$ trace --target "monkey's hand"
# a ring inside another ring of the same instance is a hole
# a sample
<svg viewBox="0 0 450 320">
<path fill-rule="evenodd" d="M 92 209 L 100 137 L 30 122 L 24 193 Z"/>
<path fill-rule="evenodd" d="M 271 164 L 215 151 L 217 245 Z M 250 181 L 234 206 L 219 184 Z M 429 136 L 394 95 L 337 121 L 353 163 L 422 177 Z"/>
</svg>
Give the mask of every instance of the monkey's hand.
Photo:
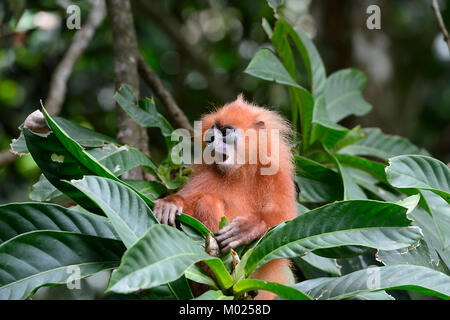
<svg viewBox="0 0 450 320">
<path fill-rule="evenodd" d="M 235 248 L 241 245 L 249 244 L 254 240 L 262 236 L 266 230 L 266 224 L 262 221 L 257 221 L 254 217 L 238 216 L 231 221 L 228 225 L 218 231 L 215 238 L 218 242 L 222 252 L 228 251 L 232 248 Z"/>
<path fill-rule="evenodd" d="M 154 206 L 153 211 L 158 221 L 163 224 L 170 225 L 176 228 L 175 219 L 177 215 L 181 215 L 183 208 L 177 201 L 173 201 L 166 198 L 162 199 L 154 200 Z"/>
</svg>

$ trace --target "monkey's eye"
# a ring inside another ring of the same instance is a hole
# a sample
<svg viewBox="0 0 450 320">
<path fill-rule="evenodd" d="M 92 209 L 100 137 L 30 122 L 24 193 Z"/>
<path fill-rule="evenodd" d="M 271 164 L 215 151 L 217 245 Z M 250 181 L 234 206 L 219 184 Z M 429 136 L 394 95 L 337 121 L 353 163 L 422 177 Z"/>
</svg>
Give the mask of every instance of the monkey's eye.
<svg viewBox="0 0 450 320">
<path fill-rule="evenodd" d="M 232 133 L 237 129 L 234 126 L 230 125 L 225 125 L 227 126 L 223 126 L 221 131 L 224 137 L 225 136 L 230 135 Z"/>
<path fill-rule="evenodd" d="M 215 133 L 213 129 L 211 129 L 207 131 L 205 135 L 205 142 L 209 144 L 213 142 L 214 142 L 215 138 Z"/>
</svg>

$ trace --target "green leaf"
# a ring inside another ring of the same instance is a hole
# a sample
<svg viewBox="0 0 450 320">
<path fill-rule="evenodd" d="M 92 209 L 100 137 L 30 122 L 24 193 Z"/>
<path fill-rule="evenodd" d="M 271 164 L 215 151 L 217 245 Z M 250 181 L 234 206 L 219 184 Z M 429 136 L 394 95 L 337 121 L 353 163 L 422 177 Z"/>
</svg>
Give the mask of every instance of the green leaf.
<svg viewBox="0 0 450 320">
<path fill-rule="evenodd" d="M 233 284 L 233 279 L 232 277 L 227 270 L 222 260 L 218 258 L 211 258 L 207 260 L 204 260 L 204 263 L 212 270 L 216 277 L 217 282 L 219 286 L 222 290 L 226 290 L 230 288 Z"/>
<path fill-rule="evenodd" d="M 427 151 L 423 149 L 420 149 L 408 140 L 399 136 L 383 134 L 381 130 L 377 128 L 364 128 L 363 130 L 368 134 L 364 138 L 351 145 L 345 147 L 339 150 L 338 153 L 343 154 L 358 155 L 371 156 L 386 160 L 397 155 L 408 154 L 419 154 L 428 155 Z"/>
<path fill-rule="evenodd" d="M 0 244 L 21 234 L 34 231 L 43 230 L 53 230 L 87 234 L 100 237 L 114 239 L 119 239 L 111 225 L 105 218 L 91 214 L 83 213 L 65 208 L 54 204 L 32 203 L 13 203 L 0 206 Z"/>
<path fill-rule="evenodd" d="M 310 202 L 329 202 L 342 199 L 343 191 L 342 183 L 339 174 L 317 162 L 301 156 L 295 156 L 297 177 L 294 179 L 298 183 L 300 190 L 300 197 L 301 201 Z"/>
<path fill-rule="evenodd" d="M 437 261 L 442 260 L 448 268 L 450 265 L 450 250 L 445 248 L 441 238 L 439 236 L 439 231 L 436 226 L 435 221 L 431 215 L 420 207 L 416 207 L 409 215 L 413 220 L 413 225 L 419 226 L 424 234 L 424 238 L 429 248 L 434 248 L 438 252 L 439 256 L 434 257 L 433 260 Z"/>
<path fill-rule="evenodd" d="M 377 260 L 381 261 L 385 265 L 413 265 L 427 267 L 443 273 L 448 274 L 448 270 L 444 264 L 440 263 L 439 258 L 437 254 L 433 248 L 428 247 L 426 241 L 422 239 L 417 246 L 413 248 L 409 248 L 389 251 L 378 250 L 376 256 Z"/>
<path fill-rule="evenodd" d="M 53 186 L 43 174 L 41 174 L 38 181 L 33 186 L 32 184 L 31 190 L 29 194 L 29 199 L 35 201 L 49 201 L 63 195 L 63 193 Z"/>
<path fill-rule="evenodd" d="M 172 227 L 158 224 L 153 226 L 132 246 L 124 253 L 120 267 L 112 273 L 109 285 L 107 291 L 119 293 L 129 293 L 143 289 L 147 289 L 171 282 L 181 277 L 190 266 L 199 261 L 212 258 L 206 254 L 201 246 L 197 245 L 187 236 L 182 232 Z"/>
<path fill-rule="evenodd" d="M 279 283 L 260 280 L 254 279 L 242 279 L 236 283 L 233 287 L 233 294 L 237 297 L 241 296 L 243 293 L 254 290 L 263 290 L 272 292 L 285 299 L 290 300 L 312 300 L 309 296 L 298 290 L 292 287 L 284 285 Z"/>
<path fill-rule="evenodd" d="M 318 269 L 328 273 L 336 276 L 340 276 L 341 274 L 339 265 L 337 263 L 336 259 L 332 259 L 319 256 L 311 252 L 310 252 L 305 255 L 301 257 L 298 258 L 301 259 L 310 265 Z"/>
<path fill-rule="evenodd" d="M 47 113 L 43 108 L 47 122 L 53 131 L 44 135 L 40 134 L 36 134 L 25 128 L 23 130 L 28 148 L 33 158 L 48 180 L 57 188 L 86 209 L 96 213 L 100 212 L 96 205 L 88 198 L 71 185 L 63 182 L 61 180 L 81 179 L 85 175 L 97 175 L 112 179 L 126 185 L 126 183 L 117 178 L 108 168 L 95 159 L 96 158 L 87 152 L 75 141 L 69 137 Z M 148 204 L 153 205 L 153 201 L 142 194 L 130 186 Z"/>
<path fill-rule="evenodd" d="M 21 131 L 19 136 L 17 139 L 13 139 L 10 145 L 10 149 L 14 152 L 20 155 L 24 155 L 29 153 L 28 148 L 27 149 L 25 138 L 22 131 Z M 21 130 L 23 129 L 21 128 L 20 128 Z"/>
<path fill-rule="evenodd" d="M 294 28 L 295 32 L 290 32 L 289 34 L 294 44 L 297 48 L 302 58 L 308 73 L 309 81 L 311 86 L 311 90 L 315 99 L 324 92 L 326 80 L 326 73 L 324 65 L 320 55 L 317 50 L 313 42 L 309 38 L 307 34 L 300 28 Z"/>
<path fill-rule="evenodd" d="M 410 196 L 401 200 L 395 203 L 406 208 L 407 208 L 407 214 L 408 214 L 414 210 L 417 206 L 419 202 L 420 198 L 420 196 L 419 194 L 415 194 L 415 195 Z"/>
<path fill-rule="evenodd" d="M 79 190 L 97 204 L 110 220 L 115 229 L 127 248 L 129 248 L 154 224 L 158 223 L 151 210 L 144 201 L 131 189 L 118 182 L 105 178 L 94 176 L 86 176 L 80 180 L 72 180 L 71 183 Z"/>
<path fill-rule="evenodd" d="M 335 183 L 331 182 L 331 183 L 315 180 L 299 176 L 295 176 L 294 179 L 300 189 L 300 201 L 303 202 L 321 203 L 342 200 L 343 191 L 341 182 Z"/>
<path fill-rule="evenodd" d="M 132 87 L 124 83 L 114 96 L 114 99 L 131 118 L 142 127 L 155 127 L 159 128 L 166 139 L 170 137 L 174 129 L 170 124 L 157 110 L 153 100 L 147 99 L 137 102 Z"/>
<path fill-rule="evenodd" d="M 253 76 L 259 78 L 270 81 L 274 81 L 277 83 L 287 85 L 305 90 L 294 81 L 288 72 L 283 65 L 272 51 L 268 49 L 264 48 L 258 51 L 252 59 L 244 72 Z"/>
<path fill-rule="evenodd" d="M 61 180 L 81 179 L 85 175 L 91 175 L 95 173 L 83 165 L 65 149 L 53 133 L 43 136 L 32 132 L 24 127 L 23 131 L 27 144 L 29 150 L 34 160 L 42 171 L 45 176 L 52 185 L 89 211 L 97 213 L 101 212 L 91 200 L 87 198 L 71 185 L 61 182 Z M 47 197 L 50 193 L 44 193 L 38 190 L 38 197 Z"/>
<path fill-rule="evenodd" d="M 193 300 L 232 300 L 235 298 L 232 296 L 228 296 L 224 295 L 222 291 L 218 290 L 211 290 L 207 291 Z"/>
<path fill-rule="evenodd" d="M 75 274 L 72 268 L 79 268 L 81 278 L 89 276 L 95 273 L 117 267 L 121 256 L 125 249 L 120 241 L 82 234 L 58 231 L 35 231 L 20 235 L 5 242 L 0 247 L 0 300 L 9 299 L 25 299 L 35 292 L 40 286 L 47 285 L 64 284 Z"/>
<path fill-rule="evenodd" d="M 358 300 L 395 300 L 392 296 L 387 293 L 385 292 L 387 291 L 381 290 L 383 291 L 369 292 L 363 292 L 354 296 L 353 299 Z"/>
<path fill-rule="evenodd" d="M 311 144 L 317 140 L 321 140 L 327 148 L 332 148 L 336 143 L 344 138 L 350 131 L 346 128 L 330 120 L 327 109 L 326 110 L 325 97 L 321 94 L 315 101 L 312 121 L 313 125 L 313 128 L 311 136 Z"/>
<path fill-rule="evenodd" d="M 436 234 L 439 238 L 441 242 L 444 249 L 446 250 L 450 249 L 450 207 L 449 203 L 442 198 L 436 194 L 430 191 L 425 190 L 421 190 L 421 193 L 428 207 L 436 226 L 438 232 Z"/>
<path fill-rule="evenodd" d="M 364 189 L 369 191 L 375 195 L 378 198 L 388 202 L 396 202 L 401 200 L 401 196 L 399 194 L 395 193 L 391 190 L 386 188 L 387 186 L 379 182 L 378 180 L 368 173 L 364 171 L 350 167 L 346 167 L 346 170 L 349 171 L 352 178 L 358 185 Z"/>
<path fill-rule="evenodd" d="M 270 40 L 271 37 L 272 39 L 273 32 L 271 27 L 268 21 L 263 17 L 262 20 L 262 25 L 263 29 Z"/>
<path fill-rule="evenodd" d="M 389 166 L 386 168 L 387 178 L 390 184 L 398 188 L 413 188 L 429 190 L 443 197 L 446 201 L 450 203 L 450 169 L 442 162 L 436 159 L 427 156 L 415 155 L 404 155 L 391 158 L 389 161 Z"/>
<path fill-rule="evenodd" d="M 316 299 L 342 299 L 349 298 L 362 293 L 367 292 L 398 289 L 405 290 L 411 290 L 423 294 L 431 295 L 446 299 L 450 299 L 450 277 L 440 272 L 422 266 L 404 265 L 394 265 L 396 266 L 374 267 L 357 271 L 341 277 L 335 278 L 321 278 L 304 281 L 294 286 L 296 288 Z"/>
<path fill-rule="evenodd" d="M 162 184 L 158 182 L 154 181 L 140 180 L 124 180 L 127 184 L 133 187 L 141 193 L 150 199 L 154 200 L 157 199 L 167 192 L 167 188 Z"/>
<path fill-rule="evenodd" d="M 185 271 L 185 275 L 187 279 L 194 281 L 198 283 L 205 284 L 209 286 L 214 289 L 218 289 L 218 288 L 213 278 L 205 271 L 200 267 L 194 264 Z"/>
<path fill-rule="evenodd" d="M 42 110 L 45 116 L 47 122 L 49 126 L 58 139 L 59 141 L 70 154 L 82 164 L 88 168 L 97 175 L 106 177 L 114 180 L 118 180 L 111 171 L 97 161 L 96 161 L 94 157 L 88 153 L 82 148 L 80 144 L 75 141 L 66 133 L 64 129 L 57 124 L 54 120 L 47 112 L 42 105 Z M 54 161 L 64 161 L 64 158 L 59 157 L 57 158 L 63 160 L 56 160 L 56 156 Z"/>
<path fill-rule="evenodd" d="M 222 216 L 220 221 L 219 224 L 219 229 L 220 229 L 226 226 L 230 223 L 226 217 L 227 216 Z"/>
<path fill-rule="evenodd" d="M 90 148 L 103 146 L 106 143 L 121 145 L 120 142 L 112 138 L 79 125 L 73 122 L 63 118 L 59 117 L 54 117 L 53 119 L 64 132 L 65 132 L 74 140 L 84 147 L 90 147 Z"/>
<path fill-rule="evenodd" d="M 387 182 L 386 174 L 385 170 L 386 166 L 384 164 L 356 156 L 344 154 L 333 154 L 339 162 L 344 165 L 359 169 L 368 173 L 377 179 L 382 182 Z"/>
<path fill-rule="evenodd" d="M 182 214 L 178 216 L 177 215 L 176 220 L 192 228 L 205 237 L 206 235 L 211 234 L 212 234 L 212 232 L 198 220 L 190 216 L 185 214 Z"/>
<path fill-rule="evenodd" d="M 406 247 L 416 242 L 421 236 L 420 229 L 416 227 L 407 227 L 410 223 L 406 216 L 406 208 L 395 204 L 369 200 L 353 200 L 332 203 L 310 211 L 292 220 L 280 228 L 274 230 L 261 241 L 255 248 L 246 265 L 246 271 L 247 275 L 251 274 L 254 270 L 273 259 L 296 257 L 314 250 L 353 245 L 388 250 L 392 250 Z"/>
<path fill-rule="evenodd" d="M 342 180 L 344 189 L 343 200 L 367 199 L 366 195 L 353 179 L 350 173 L 346 167 L 342 166 L 336 157 L 331 153 L 327 150 L 328 154 L 333 161 L 338 170 Z"/>
<path fill-rule="evenodd" d="M 93 156 L 97 161 L 111 171 L 116 177 L 136 167 L 141 166 L 148 169 L 151 173 L 155 173 L 157 169 L 156 165 L 145 155 L 136 148 L 125 145 L 118 147 L 112 144 L 107 144 L 101 148 L 97 148 L 88 150 L 86 152 Z"/>
<path fill-rule="evenodd" d="M 85 150 L 90 154 L 98 161 L 117 176 L 118 176 L 138 166 L 148 167 L 153 173 L 157 168 L 156 167 L 151 160 L 138 150 L 134 148 L 126 146 L 117 147 L 116 145 L 108 144 L 100 148 Z M 29 196 L 31 200 L 40 201 L 49 201 L 63 194 L 59 191 L 42 175 L 37 183 L 33 185 Z M 132 186 L 137 190 L 149 198 L 153 200 L 166 191 L 165 187 L 157 182 L 128 180 L 126 183 Z"/>
<path fill-rule="evenodd" d="M 351 69 L 346 69 L 335 72 L 327 78 L 325 88 L 325 99 L 327 112 L 330 120 L 334 122 L 337 122 L 350 115 L 354 115 L 361 116 L 366 114 L 373 108 L 363 99 L 362 92 L 366 83 L 366 77 L 362 72 Z"/>
</svg>

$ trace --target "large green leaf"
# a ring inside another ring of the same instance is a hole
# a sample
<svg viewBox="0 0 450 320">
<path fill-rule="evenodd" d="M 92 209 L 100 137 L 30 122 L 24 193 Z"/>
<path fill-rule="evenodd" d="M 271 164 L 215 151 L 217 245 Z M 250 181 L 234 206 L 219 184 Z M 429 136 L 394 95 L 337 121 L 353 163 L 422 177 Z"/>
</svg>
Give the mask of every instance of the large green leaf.
<svg viewBox="0 0 450 320">
<path fill-rule="evenodd" d="M 254 290 L 261 290 L 268 291 L 272 292 L 285 299 L 292 300 L 312 300 L 309 296 L 298 290 L 292 287 L 278 283 L 274 282 L 260 280 L 254 279 L 242 279 L 236 283 L 233 287 L 233 294 L 237 297 L 241 296 L 243 293 Z"/>
<path fill-rule="evenodd" d="M 47 112 L 43 109 L 47 122 L 53 131 L 43 135 L 34 133 L 25 128 L 23 130 L 26 140 L 28 148 L 34 159 L 48 180 L 61 191 L 67 195 L 77 203 L 92 212 L 100 212 L 96 205 L 88 198 L 71 185 L 63 182 L 61 180 L 81 179 L 85 175 L 99 175 L 117 181 L 126 185 L 126 183 L 117 178 L 108 168 L 98 161 L 75 141 L 69 137 L 65 131 L 49 116 Z M 142 194 L 137 190 L 130 186 L 142 198 L 149 204 L 153 206 L 153 201 Z"/>
<path fill-rule="evenodd" d="M 431 215 L 426 211 L 420 207 L 416 207 L 409 215 L 413 220 L 413 225 L 416 225 L 420 227 L 424 235 L 424 238 L 430 248 L 434 248 L 438 252 L 439 256 L 434 258 L 434 260 L 442 260 L 449 269 L 450 267 L 450 250 L 444 247 L 444 244 L 440 236 L 440 232 L 437 227 L 435 221 Z"/>
<path fill-rule="evenodd" d="M 369 200 L 352 200 L 332 203 L 310 211 L 299 216 L 283 226 L 274 230 L 263 239 L 254 249 L 253 254 L 249 257 L 246 267 L 246 273 L 251 274 L 255 269 L 273 259 L 286 258 L 300 256 L 313 250 L 353 245 L 390 250 L 406 247 L 416 242 L 421 236 L 420 229 L 416 227 L 407 227 L 411 221 L 406 218 L 406 208 L 395 204 Z"/>
<path fill-rule="evenodd" d="M 350 171 L 346 167 L 342 166 L 338 159 L 331 153 L 327 150 L 330 157 L 333 161 L 341 177 L 343 185 L 344 190 L 343 195 L 343 200 L 367 199 L 367 197 L 360 187 L 357 184 L 352 177 Z"/>
<path fill-rule="evenodd" d="M 425 190 L 421 190 L 422 195 L 428 207 L 436 226 L 438 232 L 437 232 L 436 236 L 438 236 L 441 242 L 444 249 L 449 250 L 450 248 L 450 204 L 438 195 L 430 191 Z"/>
<path fill-rule="evenodd" d="M 307 202 L 329 202 L 342 199 L 343 191 L 342 181 L 338 173 L 326 167 L 319 163 L 302 156 L 295 156 L 297 177 L 295 179 L 299 186 L 300 190 L 300 200 Z"/>
<path fill-rule="evenodd" d="M 384 265 L 397 265 L 401 264 L 422 266 L 430 268 L 440 272 L 448 274 L 448 270 L 444 264 L 440 263 L 439 258 L 437 254 L 434 249 L 428 246 L 426 242 L 422 239 L 419 243 L 419 245 L 412 248 L 399 249 L 399 250 L 386 251 L 378 250 L 377 255 L 376 253 L 377 260 L 381 261 Z"/>
<path fill-rule="evenodd" d="M 334 154 L 335 158 L 343 165 L 352 167 L 364 171 L 368 173 L 377 179 L 382 182 L 387 182 L 386 174 L 385 170 L 386 166 L 383 163 L 377 162 L 360 157 L 352 155 L 342 154 Z"/>
<path fill-rule="evenodd" d="M 349 133 L 348 129 L 330 120 L 326 107 L 324 95 L 321 95 L 315 99 L 315 101 L 312 121 L 313 125 L 313 128 L 311 136 L 311 143 L 319 139 L 327 148 L 332 148 L 336 143 L 342 139 Z"/>
<path fill-rule="evenodd" d="M 340 268 L 340 267 L 337 263 L 336 259 L 333 259 L 322 257 L 311 252 L 310 252 L 305 255 L 297 258 L 300 259 L 312 266 L 324 272 L 330 273 L 331 274 L 337 276 L 341 275 Z"/>
<path fill-rule="evenodd" d="M 297 84 L 276 56 L 271 50 L 263 48 L 258 51 L 253 58 L 249 64 L 244 72 L 253 76 L 266 80 L 270 81 L 274 81 L 280 84 L 288 85 L 294 87 L 299 88 L 304 90 L 301 86 Z"/>
<path fill-rule="evenodd" d="M 107 136 L 79 125 L 73 122 L 63 118 L 59 117 L 53 117 L 54 121 L 74 140 L 84 147 L 101 147 L 106 143 L 110 143 L 118 145 L 122 145 L 119 141 Z"/>
<path fill-rule="evenodd" d="M 399 136 L 383 134 L 381 130 L 377 128 L 364 128 L 364 130 L 367 134 L 367 136 L 353 144 L 345 147 L 339 150 L 338 153 L 345 154 L 371 156 L 386 160 L 397 155 L 408 154 L 419 154 L 428 155 L 428 151 L 421 149 L 414 145 L 408 140 Z"/>
<path fill-rule="evenodd" d="M 304 281 L 295 285 L 294 287 L 316 299 L 342 299 L 349 298 L 362 293 L 375 291 L 396 289 L 409 290 L 446 299 L 450 299 L 450 277 L 442 273 L 426 267 L 409 265 L 394 265 L 396 266 L 372 267 L 354 272 L 344 276 L 335 278 L 321 278 Z"/>
<path fill-rule="evenodd" d="M 93 202 L 82 194 L 72 186 L 61 182 L 61 180 L 81 179 L 85 175 L 91 175 L 95 173 L 79 162 L 62 145 L 53 133 L 46 135 L 35 134 L 24 127 L 23 131 L 27 144 L 29 150 L 34 160 L 42 171 L 45 176 L 52 185 L 88 210 L 97 213 L 101 212 Z M 39 193 L 39 197 L 45 198 L 52 194 L 50 191 L 49 193 Z"/>
<path fill-rule="evenodd" d="M 450 203 L 450 170 L 445 164 L 438 160 L 431 157 L 419 155 L 405 155 L 392 158 L 389 161 L 389 165 L 386 170 L 388 182 L 396 188 L 414 188 L 430 190 L 443 197 L 446 201 Z"/>
<path fill-rule="evenodd" d="M 144 289 L 152 288 L 175 280 L 181 277 L 187 269 L 195 263 L 212 257 L 205 253 L 204 249 L 190 240 L 184 233 L 172 227 L 164 225 L 154 225 L 131 247 L 126 252 L 123 257 L 120 267 L 113 272 L 107 291 L 119 293 L 128 293 Z"/>
<path fill-rule="evenodd" d="M 367 113 L 371 110 L 371 105 L 364 100 L 362 93 L 366 83 L 366 78 L 364 74 L 358 70 L 348 69 L 335 72 L 327 78 L 325 88 L 325 98 L 326 108 L 330 121 L 337 122 L 350 115 L 354 115 L 361 116 Z"/>
<path fill-rule="evenodd" d="M 79 190 L 97 204 L 100 209 L 109 217 L 113 226 L 127 248 L 131 247 L 151 226 L 158 223 L 151 210 L 147 205 L 133 190 L 122 184 L 110 179 L 94 176 L 86 176 L 80 180 L 72 180 L 71 183 Z"/>
<path fill-rule="evenodd" d="M 289 34 L 302 57 L 304 63 L 307 70 L 312 93 L 315 98 L 322 94 L 325 88 L 326 78 L 326 74 L 324 65 L 322 60 L 313 42 L 309 38 L 307 34 L 300 28 L 295 28 L 295 33 L 290 32 Z"/>
<path fill-rule="evenodd" d="M 0 244 L 23 233 L 41 230 L 55 230 L 86 234 L 101 237 L 119 240 L 111 224 L 105 218 L 91 214 L 83 213 L 65 208 L 58 205 L 39 203 L 13 203 L 0 206 Z"/>
<path fill-rule="evenodd" d="M 87 153 L 91 154 L 94 158 L 111 171 L 114 175 L 118 176 L 138 166 L 147 167 L 149 171 L 154 172 L 156 171 L 156 166 L 151 160 L 138 150 L 132 147 L 124 146 L 118 147 L 112 144 L 107 144 L 102 147 L 86 150 Z M 59 191 L 42 175 L 36 184 L 33 185 L 29 196 L 31 200 L 40 201 L 49 201 L 63 194 Z M 161 194 L 167 190 L 162 184 L 157 185 L 156 182 L 134 181 L 126 181 L 126 182 L 151 199 L 157 198 Z M 151 188 L 150 184 L 151 184 L 152 182 L 155 188 Z M 160 190 L 158 193 L 151 192 Z M 149 189 L 145 187 L 150 187 Z"/>
<path fill-rule="evenodd" d="M 81 278 L 105 270 L 111 269 L 118 266 L 121 256 L 125 249 L 121 241 L 82 234 L 58 231 L 33 231 L 13 238 L 0 245 L 0 299 L 23 299 L 28 297 L 40 287 L 46 285 L 65 284 L 74 274 L 72 268 L 79 268 Z"/>
</svg>

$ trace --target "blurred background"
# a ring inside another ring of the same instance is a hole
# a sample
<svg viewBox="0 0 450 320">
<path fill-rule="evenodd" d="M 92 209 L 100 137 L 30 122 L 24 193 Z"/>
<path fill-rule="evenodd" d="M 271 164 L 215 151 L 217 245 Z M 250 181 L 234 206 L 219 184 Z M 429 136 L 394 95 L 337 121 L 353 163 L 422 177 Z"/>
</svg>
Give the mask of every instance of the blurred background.
<svg viewBox="0 0 450 320">
<path fill-rule="evenodd" d="M 324 61 L 328 75 L 339 69 L 352 67 L 360 69 L 369 77 L 364 96 L 374 107 L 371 113 L 361 118 L 350 117 L 343 121 L 346 126 L 380 127 L 385 133 L 402 135 L 429 151 L 433 156 L 445 162 L 450 163 L 450 56 L 429 1 L 399 0 L 395 1 L 307 0 L 286 0 L 282 14 L 289 22 L 304 29 L 314 40 Z M 281 86 L 246 75 L 243 71 L 257 49 L 271 46 L 260 24 L 263 16 L 274 26 L 273 11 L 264 0 L 243 1 L 223 0 L 131 0 L 140 52 L 158 75 L 191 121 L 212 108 L 234 99 L 242 91 L 246 98 L 260 105 L 270 106 L 289 116 L 289 99 L 287 90 Z M 48 94 L 51 75 L 64 55 L 76 31 L 66 28 L 66 8 L 73 3 L 81 7 L 81 26 L 85 21 L 92 6 L 91 1 L 47 0 L 27 0 L 25 9 L 19 21 L 10 20 L 0 26 L 0 151 L 8 149 L 12 139 L 18 136 L 20 126 L 28 114 L 37 109 L 41 100 L 45 100 Z M 84 53 L 75 65 L 68 82 L 67 94 L 59 115 L 96 131 L 115 137 L 114 68 L 110 22 L 106 18 L 96 32 Z M 0 166 L 0 204 L 16 201 L 26 201 L 31 184 L 37 181 L 40 172 L 29 155 Z M 366 26 L 367 6 L 377 4 L 381 10 L 381 30 L 369 30 Z M 152 158 L 158 160 L 165 151 L 163 141 L 157 130 L 149 130 Z M 445 24 L 450 26 L 450 0 L 439 1 Z M 7 0 L 1 0 L 0 5 L 0 21 L 6 21 L 11 12 Z M 152 92 L 142 83 L 141 96 L 151 96 Z M 158 104 L 159 112 L 166 114 L 165 110 Z"/>
</svg>

